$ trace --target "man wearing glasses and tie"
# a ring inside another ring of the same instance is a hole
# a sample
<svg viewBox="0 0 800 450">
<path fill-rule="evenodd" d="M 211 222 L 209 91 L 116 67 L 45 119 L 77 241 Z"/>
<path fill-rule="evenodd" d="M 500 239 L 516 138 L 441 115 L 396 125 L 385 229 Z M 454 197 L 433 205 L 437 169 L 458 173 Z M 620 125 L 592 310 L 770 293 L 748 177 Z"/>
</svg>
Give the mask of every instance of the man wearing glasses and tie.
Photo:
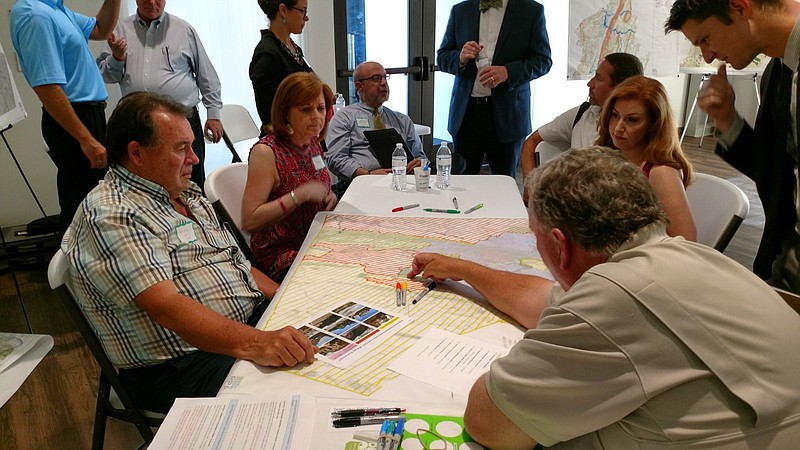
<svg viewBox="0 0 800 450">
<path fill-rule="evenodd" d="M 367 61 L 358 65 L 353 74 L 358 95 L 359 102 L 347 106 L 335 114 L 330 122 L 326 141 L 328 149 L 328 164 L 331 171 L 338 177 L 348 181 L 357 176 L 369 174 L 391 174 L 391 168 L 382 168 L 380 163 L 370 148 L 370 144 L 365 136 L 364 131 L 394 128 L 401 136 L 414 157 L 407 167 L 407 172 L 412 172 L 414 167 L 419 166 L 424 155 L 422 144 L 412 121 L 407 115 L 392 110 L 382 105 L 389 99 L 388 75 L 382 65 L 376 62 Z"/>
</svg>

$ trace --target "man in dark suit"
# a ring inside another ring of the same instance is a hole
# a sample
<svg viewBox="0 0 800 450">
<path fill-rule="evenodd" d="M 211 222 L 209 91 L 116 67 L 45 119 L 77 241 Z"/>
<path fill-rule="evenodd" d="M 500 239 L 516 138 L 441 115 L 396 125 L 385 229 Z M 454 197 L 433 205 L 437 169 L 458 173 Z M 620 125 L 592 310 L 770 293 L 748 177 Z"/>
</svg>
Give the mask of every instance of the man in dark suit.
<svg viewBox="0 0 800 450">
<path fill-rule="evenodd" d="M 764 231 L 753 268 L 754 272 L 774 286 L 800 293 L 800 231 L 797 212 L 800 207 L 800 192 L 796 173 L 798 166 L 798 127 L 796 119 L 798 99 L 795 85 L 800 61 L 800 4 L 793 0 L 760 0 L 698 1 L 676 0 L 665 26 L 666 31 L 679 30 L 702 51 L 705 60 L 709 63 L 715 59 L 727 62 L 735 69 L 744 69 L 760 53 L 774 58 L 767 67 L 762 78 L 762 102 L 753 128 L 735 110 L 733 89 L 728 81 L 724 64 L 698 93 L 698 105 L 715 121 L 717 136 L 716 153 L 755 182 L 765 213 Z"/>
<path fill-rule="evenodd" d="M 466 174 L 478 174 L 486 154 L 492 173 L 515 176 L 523 140 L 531 131 L 530 106 L 530 81 L 548 73 L 552 63 L 543 7 L 532 0 L 467 0 L 454 6 L 438 54 L 438 64 L 441 70 L 456 75 L 451 100 L 448 130 L 453 137 L 454 150 L 467 161 Z"/>
</svg>

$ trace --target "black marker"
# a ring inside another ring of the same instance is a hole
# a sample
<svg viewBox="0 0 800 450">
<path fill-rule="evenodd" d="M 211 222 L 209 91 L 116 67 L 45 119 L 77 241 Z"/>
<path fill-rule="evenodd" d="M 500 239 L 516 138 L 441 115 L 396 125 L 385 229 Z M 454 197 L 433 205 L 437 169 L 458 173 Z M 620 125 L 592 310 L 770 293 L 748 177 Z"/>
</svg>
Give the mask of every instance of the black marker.
<svg viewBox="0 0 800 450">
<path fill-rule="evenodd" d="M 350 417 L 335 419 L 332 423 L 335 428 L 352 427 L 364 425 L 380 424 L 387 420 L 398 420 L 403 416 L 362 416 L 360 417 Z"/>
</svg>

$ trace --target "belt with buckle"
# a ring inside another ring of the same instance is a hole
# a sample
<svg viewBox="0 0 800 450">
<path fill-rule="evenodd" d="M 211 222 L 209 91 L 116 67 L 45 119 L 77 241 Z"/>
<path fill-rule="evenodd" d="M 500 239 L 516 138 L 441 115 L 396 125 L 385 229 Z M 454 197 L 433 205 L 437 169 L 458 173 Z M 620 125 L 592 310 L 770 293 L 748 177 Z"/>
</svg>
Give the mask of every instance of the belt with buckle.
<svg viewBox="0 0 800 450">
<path fill-rule="evenodd" d="M 485 97 L 470 97 L 470 102 L 474 104 L 481 105 L 483 105 L 491 103 L 492 98 L 491 96 L 487 96 Z"/>
<path fill-rule="evenodd" d="M 75 102 L 71 102 L 72 105 L 80 107 L 81 106 L 100 108 L 105 109 L 107 105 L 107 103 L 104 99 L 103 101 L 93 101 Z"/>
</svg>

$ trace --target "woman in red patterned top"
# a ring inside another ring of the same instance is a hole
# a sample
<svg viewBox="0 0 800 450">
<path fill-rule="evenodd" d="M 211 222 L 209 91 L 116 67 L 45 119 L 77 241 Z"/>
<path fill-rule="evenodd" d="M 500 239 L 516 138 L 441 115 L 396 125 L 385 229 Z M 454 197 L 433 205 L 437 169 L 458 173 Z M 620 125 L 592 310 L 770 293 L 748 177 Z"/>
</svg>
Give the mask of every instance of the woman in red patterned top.
<svg viewBox="0 0 800 450">
<path fill-rule="evenodd" d="M 331 177 L 323 162 L 323 153 L 320 143 L 324 138 L 328 123 L 327 112 L 330 108 L 333 97 L 331 89 L 312 73 L 297 72 L 282 81 L 276 93 L 271 112 L 272 122 L 268 127 L 268 134 L 252 148 L 248 163 L 248 175 L 242 202 L 242 227 L 251 234 L 251 249 L 269 277 L 279 282 L 284 278 L 300 247 L 317 212 L 334 209 L 337 197 L 331 191 Z"/>
<path fill-rule="evenodd" d="M 691 182 L 692 166 L 684 154 L 680 145 L 677 129 L 664 87 L 659 81 L 643 76 L 636 76 L 626 79 L 613 90 L 602 107 L 598 124 L 598 144 L 620 150 L 645 173 L 670 221 L 667 231 L 670 236 L 682 236 L 688 240 L 696 241 L 696 228 L 684 189 Z"/>
</svg>

